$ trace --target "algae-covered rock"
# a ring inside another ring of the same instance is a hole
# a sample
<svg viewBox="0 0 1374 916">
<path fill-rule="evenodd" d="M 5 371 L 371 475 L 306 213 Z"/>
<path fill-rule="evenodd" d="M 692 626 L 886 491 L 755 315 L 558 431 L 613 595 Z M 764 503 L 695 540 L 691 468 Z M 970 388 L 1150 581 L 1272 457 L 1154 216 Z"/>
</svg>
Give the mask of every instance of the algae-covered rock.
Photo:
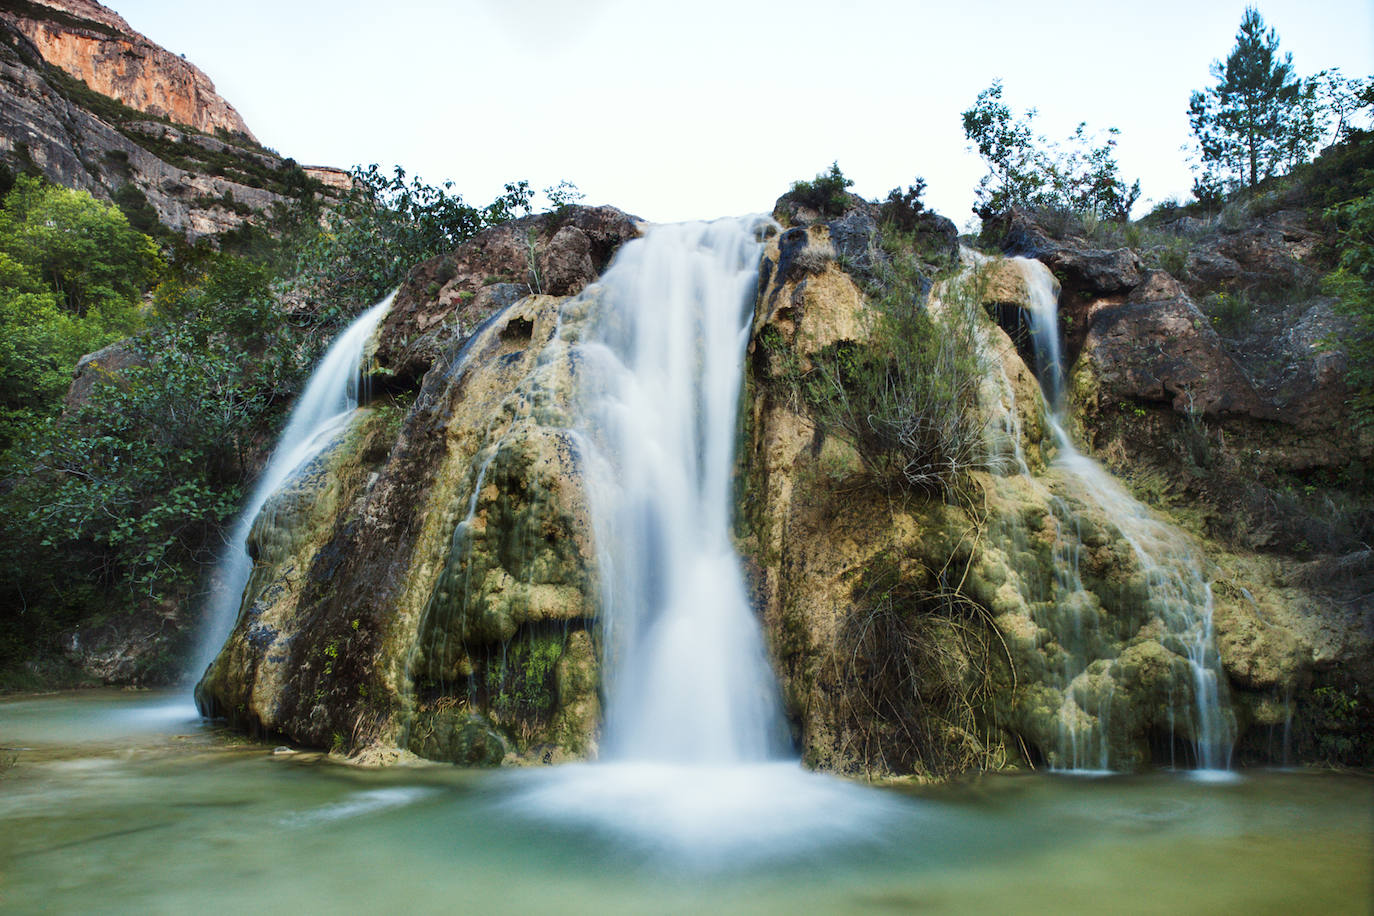
<svg viewBox="0 0 1374 916">
<path fill-rule="evenodd" d="M 576 438 L 569 430 L 573 368 L 555 334 L 566 299 L 531 295 L 504 308 L 468 338 L 437 355 L 404 419 L 355 424 L 348 440 L 333 448 L 270 504 L 253 536 L 260 563 L 243 622 L 202 690 L 211 704 L 245 726 L 280 732 L 302 743 L 357 749 L 400 744 L 423 756 L 482 766 L 516 758 L 557 759 L 594 754 L 599 723 L 598 670 L 589 634 L 595 614 L 595 575 Z"/>
</svg>

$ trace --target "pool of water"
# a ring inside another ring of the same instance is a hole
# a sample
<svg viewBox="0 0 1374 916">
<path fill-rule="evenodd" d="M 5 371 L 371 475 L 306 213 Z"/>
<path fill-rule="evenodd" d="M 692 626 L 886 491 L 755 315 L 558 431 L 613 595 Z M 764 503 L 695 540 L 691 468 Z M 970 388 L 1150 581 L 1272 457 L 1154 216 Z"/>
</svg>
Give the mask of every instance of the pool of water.
<svg viewBox="0 0 1374 916">
<path fill-rule="evenodd" d="M 1257 771 L 1220 783 L 1171 774 L 1077 778 L 1042 774 L 987 777 L 921 790 L 873 789 L 773 765 L 727 774 L 630 767 L 471 771 L 437 765 L 369 771 L 237 739 L 202 725 L 184 697 L 99 691 L 0 702 L 0 906 L 7 912 L 207 913 L 237 912 L 592 913 L 1368 913 L 1374 905 L 1374 778 L 1327 773 Z"/>
</svg>

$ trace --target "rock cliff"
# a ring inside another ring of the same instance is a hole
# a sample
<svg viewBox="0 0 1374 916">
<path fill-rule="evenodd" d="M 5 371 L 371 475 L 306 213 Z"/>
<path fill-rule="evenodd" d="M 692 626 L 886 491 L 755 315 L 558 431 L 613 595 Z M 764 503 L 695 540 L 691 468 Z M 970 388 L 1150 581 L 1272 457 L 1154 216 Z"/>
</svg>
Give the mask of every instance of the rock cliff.
<svg viewBox="0 0 1374 916">
<path fill-rule="evenodd" d="M 191 65 L 139 36 L 110 10 L 85 0 L 49 5 L 11 0 L 0 5 L 0 164 L 12 171 L 39 174 L 60 185 L 88 191 L 99 199 L 116 201 L 127 211 L 151 211 L 159 223 L 192 239 L 228 232 L 290 200 L 337 193 L 348 180 L 336 170 L 316 169 L 313 177 L 294 162 L 258 145 L 233 109 L 215 94 L 209 80 Z"/>
<path fill-rule="evenodd" d="M 799 748 L 808 766 L 850 773 L 937 776 L 984 767 L 1193 764 L 1209 740 L 1250 763 L 1327 758 L 1332 734 L 1345 741 L 1359 722 L 1339 719 L 1340 700 L 1364 689 L 1371 653 L 1368 602 L 1320 579 L 1326 563 L 1361 574 L 1358 558 L 1271 549 L 1277 542 L 1224 523 L 1225 489 L 1322 466 L 1306 441 L 1316 433 L 1349 456 L 1367 456 L 1368 443 L 1320 419 L 1340 416 L 1331 374 L 1297 365 L 1315 381 L 1306 401 L 1278 398 L 1196 303 L 1190 273 L 1177 278 L 1130 249 L 1100 249 L 1023 222 L 1006 234 L 1058 273 L 1071 372 L 1069 425 L 1132 486 L 1134 496 L 1057 439 L 1020 318 L 1034 310 L 1028 278 L 1008 261 L 971 256 L 956 270 L 953 228 L 930 216 L 912 243 L 921 268 L 903 280 L 902 305 L 928 315 L 935 331 L 963 326 L 981 377 L 972 396 L 981 452 L 943 489 L 900 488 L 879 473 L 862 437 L 842 434 L 817 409 L 817 366 L 854 366 L 874 344 L 875 313 L 893 264 L 872 206 L 858 202 L 835 219 L 778 208 L 792 224 L 770 241 L 761 267 L 742 406 L 736 531 Z M 203 705 L 243 727 L 383 758 L 397 748 L 456 763 L 544 762 L 595 755 L 600 725 L 596 566 L 575 438 L 567 429 L 577 370 L 564 345 L 596 306 L 596 278 L 638 225 L 614 209 L 575 207 L 494 228 L 412 271 L 376 337 L 371 374 L 379 394 L 341 438 L 272 501 L 251 538 L 258 568 L 233 635 L 197 691 Z"/>
<path fill-rule="evenodd" d="M 255 140 L 238 112 L 216 92 L 212 81 L 197 66 L 148 40 L 113 11 L 90 0 L 9 0 L 0 6 L 0 15 L 31 40 L 44 60 L 85 83 L 91 89 L 140 112 L 213 134 L 221 131 Z"/>
<path fill-rule="evenodd" d="M 360 414 L 346 435 L 268 506 L 252 535 L 252 551 L 258 567 L 236 629 L 197 692 L 204 706 L 243 726 L 313 744 L 358 748 L 399 746 L 429 758 L 481 765 L 517 759 L 551 760 L 593 754 L 600 722 L 594 621 L 596 573 L 568 408 L 575 369 L 554 333 L 561 322 L 567 334 L 594 301 L 595 290 L 582 291 L 601 272 L 618 246 L 639 233 L 634 220 L 614 208 L 572 208 L 495 227 L 413 271 L 376 336 L 374 381 L 386 395 Z"/>
</svg>

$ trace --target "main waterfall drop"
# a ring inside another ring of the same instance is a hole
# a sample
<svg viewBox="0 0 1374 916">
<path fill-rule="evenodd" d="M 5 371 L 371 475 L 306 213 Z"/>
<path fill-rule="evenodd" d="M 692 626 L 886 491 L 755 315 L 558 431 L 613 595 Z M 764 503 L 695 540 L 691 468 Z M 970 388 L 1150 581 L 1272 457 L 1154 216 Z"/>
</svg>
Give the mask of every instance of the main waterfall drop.
<svg viewBox="0 0 1374 916">
<path fill-rule="evenodd" d="M 652 227 L 644 238 L 628 243 L 596 286 L 564 307 L 561 336 L 578 371 L 579 431 L 600 570 L 606 714 L 600 762 L 519 775 L 530 783 L 516 805 L 539 817 L 583 823 L 638 838 L 674 854 L 717 863 L 781 855 L 843 839 L 875 839 L 899 802 L 802 769 L 790 753 L 777 688 L 730 536 L 732 482 L 739 396 L 763 236 L 773 225 L 761 217 Z"/>
<path fill-rule="evenodd" d="M 783 730 L 774 682 L 729 534 L 737 406 L 761 244 L 756 238 L 763 221 L 724 221 L 658 227 L 644 241 L 630 244 L 600 283 L 600 310 L 574 352 L 584 371 L 581 396 L 584 432 L 594 454 L 586 472 L 602 577 L 603 630 L 607 643 L 605 757 L 616 759 L 724 762 L 765 759 L 781 751 Z"/>
</svg>

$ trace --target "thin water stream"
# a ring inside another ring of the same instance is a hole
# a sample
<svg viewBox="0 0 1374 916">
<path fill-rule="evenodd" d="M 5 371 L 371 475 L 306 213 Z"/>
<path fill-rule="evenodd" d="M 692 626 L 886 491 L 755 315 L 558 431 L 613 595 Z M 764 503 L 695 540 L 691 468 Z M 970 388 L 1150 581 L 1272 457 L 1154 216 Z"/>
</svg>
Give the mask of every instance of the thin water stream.
<svg viewBox="0 0 1374 916">
<path fill-rule="evenodd" d="M 1058 453 L 1054 466 L 1066 475 L 1076 494 L 1113 523 L 1129 545 L 1147 581 L 1148 613 L 1164 625 L 1167 645 L 1186 658 L 1192 683 L 1180 685 L 1177 724 L 1179 732 L 1188 736 L 1193 748 L 1193 759 L 1174 762 L 1214 773 L 1228 769 L 1236 730 L 1212 627 L 1213 595 L 1195 546 L 1184 533 L 1157 518 L 1096 462 L 1079 451 L 1065 428 L 1064 371 L 1059 342 L 1058 285 L 1049 270 L 1036 259 L 1011 258 L 1027 285 L 1029 320 L 1037 373 L 1050 413 L 1046 421 Z M 1101 709 L 1068 709 L 1060 716 L 1065 725 L 1061 743 L 1063 763 L 1070 769 L 1109 769 L 1113 764 L 1106 741 L 1106 702 Z M 1061 538 L 1056 557 L 1060 605 L 1074 613 L 1082 588 L 1075 557 L 1078 541 Z M 1074 616 L 1077 633 L 1064 635 L 1078 667 L 1063 672 L 1067 683 L 1086 675 L 1098 637 L 1091 615 Z M 1068 528 L 1073 520 L 1062 499 L 1055 498 L 1056 512 Z M 1096 725 L 1084 731 L 1073 725 L 1085 717 Z M 1073 705 L 1070 691 L 1066 690 L 1066 704 Z"/>
<path fill-rule="evenodd" d="M 356 318 L 331 345 L 307 381 L 304 391 L 293 407 L 285 427 L 235 525 L 217 565 L 213 589 L 205 610 L 206 623 L 188 674 L 197 681 L 213 661 L 235 625 L 254 564 L 248 550 L 248 540 L 258 515 L 270 499 L 291 477 L 293 473 L 323 451 L 346 426 L 360 402 L 360 360 L 371 336 L 394 300 L 395 291 Z"/>
<path fill-rule="evenodd" d="M 1092 779 L 1047 775 L 1002 776 L 928 789 L 865 789 L 896 816 L 859 826 L 847 840 L 800 846 L 768 842 L 744 857 L 702 860 L 591 824 L 555 823 L 519 808 L 522 773 L 465 770 L 439 765 L 367 771 L 226 736 L 187 717 L 180 697 L 120 691 L 88 692 L 0 702 L 0 743 L 16 761 L 0 775 L 0 909 L 7 913 L 288 913 L 394 911 L 413 913 L 964 913 L 1368 913 L 1374 900 L 1368 865 L 1374 858 L 1370 819 L 1374 782 L 1368 777 L 1316 772 L 1256 772 L 1221 786 L 1170 774 Z"/>
</svg>

